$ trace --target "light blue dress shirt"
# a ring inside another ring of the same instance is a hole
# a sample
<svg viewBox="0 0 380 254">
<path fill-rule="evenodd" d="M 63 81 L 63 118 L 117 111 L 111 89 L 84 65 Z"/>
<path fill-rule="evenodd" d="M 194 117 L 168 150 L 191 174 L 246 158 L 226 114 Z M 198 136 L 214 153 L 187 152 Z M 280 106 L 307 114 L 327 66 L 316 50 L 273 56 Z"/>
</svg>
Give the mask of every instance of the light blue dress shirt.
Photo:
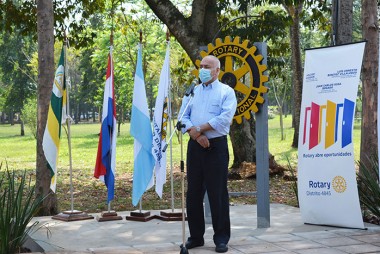
<svg viewBox="0 0 380 254">
<path fill-rule="evenodd" d="M 194 95 L 191 100 L 191 96 L 185 96 L 182 101 L 182 105 L 178 117 L 182 116 L 181 123 L 185 125 L 185 126 L 182 130 L 184 134 L 190 127 L 204 124 L 208 122 L 213 129 L 203 133 L 209 139 L 226 135 L 229 133 L 231 123 L 236 110 L 237 102 L 234 90 L 229 86 L 216 80 L 207 86 L 200 84 L 194 88 Z"/>
</svg>

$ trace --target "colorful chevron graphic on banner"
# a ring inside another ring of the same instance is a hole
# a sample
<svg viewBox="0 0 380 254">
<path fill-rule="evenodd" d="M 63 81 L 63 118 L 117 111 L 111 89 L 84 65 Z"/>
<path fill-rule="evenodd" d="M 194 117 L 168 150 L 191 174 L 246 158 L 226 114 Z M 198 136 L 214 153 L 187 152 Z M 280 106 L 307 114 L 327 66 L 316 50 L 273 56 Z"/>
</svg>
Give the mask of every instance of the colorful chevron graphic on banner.
<svg viewBox="0 0 380 254">
<path fill-rule="evenodd" d="M 326 105 L 320 105 L 313 102 L 310 104 L 312 105 L 305 108 L 304 128 L 303 137 L 303 144 L 306 144 L 307 140 L 307 133 L 309 133 L 309 141 L 308 139 L 309 150 L 320 144 L 323 137 L 323 126 L 325 126 L 324 138 L 325 146 L 323 147 L 327 148 L 338 142 L 339 134 L 341 138 L 341 146 L 342 148 L 353 142 L 352 141 L 352 131 L 354 118 L 355 102 L 345 98 L 343 103 L 335 103 L 329 100 L 328 99 Z M 343 114 L 341 118 L 339 113 Z"/>
</svg>

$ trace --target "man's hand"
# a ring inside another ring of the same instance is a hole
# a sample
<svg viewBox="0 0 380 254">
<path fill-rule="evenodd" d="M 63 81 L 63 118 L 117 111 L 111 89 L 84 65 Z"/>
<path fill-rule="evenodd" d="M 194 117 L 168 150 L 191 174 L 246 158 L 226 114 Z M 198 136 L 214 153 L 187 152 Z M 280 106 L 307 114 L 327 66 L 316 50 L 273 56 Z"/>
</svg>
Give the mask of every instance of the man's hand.
<svg viewBox="0 0 380 254">
<path fill-rule="evenodd" d="M 203 135 L 201 135 L 197 138 L 196 139 L 197 142 L 204 148 L 208 148 L 210 145 L 210 143 L 207 137 L 206 136 L 202 134 Z"/>
<path fill-rule="evenodd" d="M 195 140 L 200 136 L 201 136 L 202 133 L 197 131 L 195 126 L 192 126 L 192 127 L 188 129 L 189 136 L 194 140 Z"/>
</svg>

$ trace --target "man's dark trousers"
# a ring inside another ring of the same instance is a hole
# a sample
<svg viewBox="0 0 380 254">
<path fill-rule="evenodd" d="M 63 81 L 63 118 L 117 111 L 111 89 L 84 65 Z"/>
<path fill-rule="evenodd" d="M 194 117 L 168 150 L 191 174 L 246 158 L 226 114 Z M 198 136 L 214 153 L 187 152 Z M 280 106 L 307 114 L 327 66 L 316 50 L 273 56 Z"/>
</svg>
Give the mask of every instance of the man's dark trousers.
<svg viewBox="0 0 380 254">
<path fill-rule="evenodd" d="M 207 191 L 210 204 L 214 234 L 213 239 L 215 244 L 222 243 L 228 243 L 230 236 L 229 198 L 228 193 L 227 184 L 229 157 L 227 138 L 224 136 L 210 140 L 210 148 L 204 148 L 196 141 L 190 140 L 188 144 L 187 155 L 187 177 L 188 185 L 186 205 L 187 214 L 190 233 L 190 239 L 197 241 L 201 241 L 205 232 L 205 227 L 203 201 L 205 191 Z"/>
</svg>

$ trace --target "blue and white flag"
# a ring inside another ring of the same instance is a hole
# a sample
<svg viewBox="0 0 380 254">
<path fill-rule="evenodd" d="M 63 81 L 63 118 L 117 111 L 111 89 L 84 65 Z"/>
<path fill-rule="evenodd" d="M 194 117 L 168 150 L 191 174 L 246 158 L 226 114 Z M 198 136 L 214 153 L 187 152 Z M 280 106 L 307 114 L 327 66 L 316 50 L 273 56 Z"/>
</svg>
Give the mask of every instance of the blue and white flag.
<svg viewBox="0 0 380 254">
<path fill-rule="evenodd" d="M 103 102 L 102 121 L 99 138 L 98 149 L 96 163 L 94 172 L 94 176 L 104 182 L 107 187 L 108 193 L 107 203 L 108 203 L 114 199 L 115 168 L 116 162 L 116 136 L 117 132 L 116 128 L 117 124 L 116 119 L 116 105 L 114 93 L 114 77 L 112 53 L 112 47 L 111 47 L 108 60 L 108 64 L 106 76 L 106 81 L 105 85 Z"/>
<path fill-rule="evenodd" d="M 170 44 L 168 41 L 167 46 L 166 55 L 160 76 L 160 80 L 159 85 L 157 99 L 156 97 L 155 109 L 153 119 L 153 135 L 152 152 L 155 159 L 155 166 L 154 170 L 155 172 L 156 182 L 155 189 L 160 198 L 162 198 L 163 185 L 165 184 L 166 180 L 166 151 L 164 152 L 161 150 L 166 146 L 167 127 L 169 112 L 169 98 L 168 94 L 170 85 Z"/>
<path fill-rule="evenodd" d="M 134 170 L 133 179 L 132 204 L 136 206 L 145 191 L 148 187 L 153 175 L 153 170 L 155 162 L 152 153 L 152 129 L 150 121 L 146 94 L 142 64 L 142 46 L 139 44 L 134 87 L 132 107 L 130 132 L 134 139 Z"/>
</svg>

